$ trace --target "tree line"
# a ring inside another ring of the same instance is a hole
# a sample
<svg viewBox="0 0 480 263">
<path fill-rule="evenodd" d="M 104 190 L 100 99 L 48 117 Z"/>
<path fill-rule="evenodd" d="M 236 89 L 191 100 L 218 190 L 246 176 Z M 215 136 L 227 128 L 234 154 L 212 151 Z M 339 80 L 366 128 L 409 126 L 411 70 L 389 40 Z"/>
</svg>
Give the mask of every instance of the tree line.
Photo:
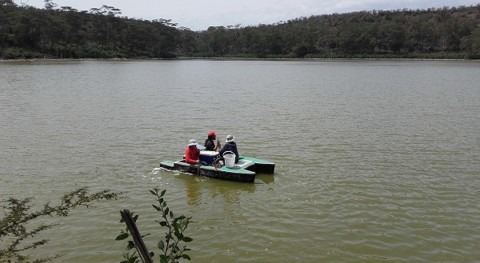
<svg viewBox="0 0 480 263">
<path fill-rule="evenodd" d="M 5 58 L 17 58 L 21 57 L 32 58 L 44 57 L 53 58 L 129 58 L 136 57 L 161 58 L 175 56 L 178 32 L 176 28 L 169 24 L 168 20 L 157 20 L 149 21 L 117 17 L 122 13 L 118 8 L 105 5 L 99 8 L 93 8 L 88 11 L 79 11 L 71 7 L 66 6 L 58 8 L 51 0 L 46 0 L 45 9 L 40 9 L 27 6 L 18 6 L 11 0 L 0 0 L 0 54 Z"/>
<path fill-rule="evenodd" d="M 468 6 L 433 8 L 422 10 L 411 10 L 407 9 L 386 11 L 377 10 L 337 14 L 322 15 L 298 18 L 269 25 L 244 26 L 212 26 L 202 31 L 193 31 L 184 27 L 179 27 L 168 19 L 146 20 L 121 17 L 121 10 L 107 5 L 87 11 L 79 11 L 71 7 L 58 7 L 50 0 L 45 0 L 45 9 L 17 5 L 11 0 L 0 0 L 0 55 L 4 58 L 162 58 L 187 57 L 235 57 L 258 58 L 349 58 L 389 57 L 410 58 L 457 58 L 480 59 L 480 5 Z"/>
</svg>

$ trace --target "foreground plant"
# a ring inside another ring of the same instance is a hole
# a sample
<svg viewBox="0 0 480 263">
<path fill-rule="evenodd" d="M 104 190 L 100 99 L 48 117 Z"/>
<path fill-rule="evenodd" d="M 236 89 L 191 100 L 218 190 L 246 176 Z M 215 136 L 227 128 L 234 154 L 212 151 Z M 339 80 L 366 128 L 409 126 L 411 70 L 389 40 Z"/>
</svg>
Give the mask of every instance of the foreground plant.
<svg viewBox="0 0 480 263">
<path fill-rule="evenodd" d="M 36 240 L 37 235 L 46 230 L 55 227 L 57 224 L 35 224 L 36 219 L 44 218 L 48 216 L 68 216 L 71 211 L 79 206 L 88 207 L 95 201 L 117 199 L 120 194 L 105 190 L 92 194 L 88 193 L 88 188 L 83 187 L 64 195 L 61 199 L 59 204 L 53 206 L 48 203 L 44 204 L 43 208 L 36 211 L 32 211 L 32 198 L 26 198 L 22 200 L 11 198 L 2 202 L 7 204 L 2 206 L 4 210 L 4 215 L 0 220 L 0 262 L 30 262 L 28 256 L 23 254 L 28 251 L 36 248 L 47 243 L 49 239 Z M 31 262 L 46 262 L 58 257 L 57 255 L 46 258 L 38 259 Z M 33 239 L 37 241 L 30 241 Z"/>
<path fill-rule="evenodd" d="M 161 251 L 159 258 L 161 263 L 178 263 L 180 259 L 191 260 L 190 256 L 184 253 L 190 250 L 184 243 L 191 242 L 193 239 L 183 234 L 191 221 L 191 217 L 186 217 L 182 215 L 177 218 L 167 205 L 167 203 L 163 198 L 167 190 L 160 191 L 157 187 L 149 192 L 156 197 L 157 205 L 151 205 L 161 214 L 160 219 L 155 221 L 161 226 L 167 228 L 164 239 L 159 241 L 157 246 Z M 141 260 L 145 263 L 150 263 L 155 254 L 149 251 L 143 242 L 143 237 L 149 235 L 141 236 L 136 226 L 137 215 L 127 210 L 120 211 L 122 217 L 121 222 L 125 223 L 127 227 L 125 231 L 121 231 L 120 235 L 117 236 L 116 240 L 124 240 L 131 237 L 127 244 L 127 250 L 129 251 L 135 248 L 134 252 L 125 252 L 124 259 L 121 263 L 137 263 Z"/>
</svg>

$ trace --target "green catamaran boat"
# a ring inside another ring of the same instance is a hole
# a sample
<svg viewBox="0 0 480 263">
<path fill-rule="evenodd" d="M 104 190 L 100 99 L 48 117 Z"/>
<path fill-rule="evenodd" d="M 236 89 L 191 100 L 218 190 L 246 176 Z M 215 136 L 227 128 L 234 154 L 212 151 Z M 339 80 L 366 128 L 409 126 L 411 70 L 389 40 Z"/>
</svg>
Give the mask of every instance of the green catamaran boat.
<svg viewBox="0 0 480 263">
<path fill-rule="evenodd" d="M 187 163 L 183 160 L 177 161 L 164 161 L 160 163 L 160 167 L 169 170 L 176 170 L 194 175 L 202 176 L 219 179 L 240 182 L 253 183 L 255 179 L 255 175 L 259 173 L 266 174 L 274 174 L 275 163 L 251 157 L 243 157 L 241 156 L 238 162 L 233 165 L 230 165 L 230 167 L 217 165 L 216 162 L 207 165 L 197 164 L 191 164 Z"/>
</svg>

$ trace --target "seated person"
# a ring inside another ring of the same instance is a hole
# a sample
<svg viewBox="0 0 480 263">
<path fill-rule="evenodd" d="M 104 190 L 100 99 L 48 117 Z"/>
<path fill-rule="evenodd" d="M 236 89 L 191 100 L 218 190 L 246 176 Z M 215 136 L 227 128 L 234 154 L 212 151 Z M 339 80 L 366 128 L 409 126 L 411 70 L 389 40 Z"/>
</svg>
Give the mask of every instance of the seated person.
<svg viewBox="0 0 480 263">
<path fill-rule="evenodd" d="M 193 139 L 191 139 L 186 149 L 185 150 L 185 161 L 190 164 L 195 164 L 199 163 L 199 159 L 200 151 L 197 147 L 197 144 L 195 140 Z"/>
<path fill-rule="evenodd" d="M 239 159 L 239 155 L 237 147 L 234 136 L 230 135 L 229 134 L 226 138 L 226 142 L 225 144 L 219 152 L 219 154 L 223 159 L 223 154 L 228 151 L 234 152 L 233 153 L 237 156 L 235 156 L 235 163 L 238 163 Z"/>
<path fill-rule="evenodd" d="M 204 147 L 205 145 L 205 150 L 210 151 L 216 151 L 220 150 L 221 146 L 219 139 L 215 144 L 216 137 L 216 133 L 214 131 L 210 131 L 208 134 L 208 137 L 205 142 Z"/>
</svg>

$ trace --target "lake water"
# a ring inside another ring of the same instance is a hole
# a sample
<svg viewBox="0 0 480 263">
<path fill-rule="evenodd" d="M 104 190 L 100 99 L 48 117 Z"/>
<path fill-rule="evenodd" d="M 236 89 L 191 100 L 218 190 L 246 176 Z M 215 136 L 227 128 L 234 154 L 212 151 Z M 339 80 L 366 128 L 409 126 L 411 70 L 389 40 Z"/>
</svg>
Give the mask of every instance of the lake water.
<svg viewBox="0 0 480 263">
<path fill-rule="evenodd" d="M 103 61 L 13 62 L 0 63 L 0 199 L 32 197 L 38 206 L 50 200 L 53 204 L 65 193 L 86 185 L 92 191 L 107 189 L 125 192 L 125 198 L 114 201 L 102 201 L 89 208 L 79 208 L 67 218 L 48 219 L 61 225 L 41 236 L 51 240 L 45 247 L 29 252 L 35 257 L 61 254 L 54 262 L 120 262 L 126 242 L 113 241 L 123 227 L 118 210 L 129 209 L 140 214 L 138 225 L 142 234 L 151 233 L 145 240 L 151 251 L 158 252 L 156 245 L 165 233 L 155 221 L 158 217 L 151 205 L 155 201 L 148 191 L 156 186 L 167 190 L 166 199 L 172 211 L 194 218 L 186 233 L 195 240 L 190 243 L 192 262 L 480 262 L 480 63 L 451 61 Z M 275 175 L 259 175 L 253 185 L 202 178 L 157 169 L 161 160 L 178 160 L 190 138 L 203 142 L 209 130 L 215 130 L 222 140 L 229 134 L 235 135 L 240 154 L 269 160 L 276 163 Z"/>
</svg>

